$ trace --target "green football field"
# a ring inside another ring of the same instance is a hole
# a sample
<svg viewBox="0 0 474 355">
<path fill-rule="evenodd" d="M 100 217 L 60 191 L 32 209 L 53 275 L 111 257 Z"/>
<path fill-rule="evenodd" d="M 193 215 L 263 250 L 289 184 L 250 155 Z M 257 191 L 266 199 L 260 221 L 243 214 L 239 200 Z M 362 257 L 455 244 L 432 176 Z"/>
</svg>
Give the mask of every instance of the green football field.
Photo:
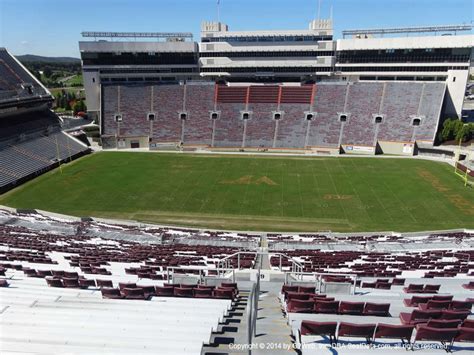
<svg viewBox="0 0 474 355">
<path fill-rule="evenodd" d="M 456 228 L 474 228 L 474 190 L 463 186 L 462 182 L 447 164 L 422 160 L 387 158 L 326 158 L 259 156 L 170 154 L 151 153 L 102 152 L 89 156 L 50 172 L 0 197 L 0 204 L 20 208 L 32 208 L 79 216 L 92 216 L 211 228 L 276 231 L 390 231 L 434 230 Z"/>
</svg>

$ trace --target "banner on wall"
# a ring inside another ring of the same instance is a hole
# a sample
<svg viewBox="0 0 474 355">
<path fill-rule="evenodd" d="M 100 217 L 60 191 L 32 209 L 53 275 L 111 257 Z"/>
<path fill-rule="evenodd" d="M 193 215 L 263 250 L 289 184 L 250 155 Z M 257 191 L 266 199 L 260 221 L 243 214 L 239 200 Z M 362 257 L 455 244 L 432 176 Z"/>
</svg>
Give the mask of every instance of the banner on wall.
<svg viewBox="0 0 474 355">
<path fill-rule="evenodd" d="M 373 153 L 375 148 L 374 147 L 362 146 L 346 146 L 346 150 L 348 151 L 361 152 L 368 152 Z"/>
<path fill-rule="evenodd" d="M 409 153 L 409 154 L 413 153 L 413 144 L 404 144 L 403 147 L 403 153 Z"/>
</svg>

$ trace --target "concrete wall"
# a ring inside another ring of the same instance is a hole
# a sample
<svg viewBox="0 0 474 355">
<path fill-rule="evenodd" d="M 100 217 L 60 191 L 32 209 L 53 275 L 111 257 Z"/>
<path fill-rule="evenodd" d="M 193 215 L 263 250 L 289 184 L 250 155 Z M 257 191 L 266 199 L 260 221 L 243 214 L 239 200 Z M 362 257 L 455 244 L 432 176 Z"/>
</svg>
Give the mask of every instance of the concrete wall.
<svg viewBox="0 0 474 355">
<path fill-rule="evenodd" d="M 447 85 L 447 90 L 445 100 L 445 105 L 444 112 L 446 116 L 452 117 L 456 117 L 461 118 L 461 114 L 464 100 L 464 96 L 466 88 L 468 77 L 468 71 L 462 70 L 448 70 Z"/>
<path fill-rule="evenodd" d="M 415 151 L 415 144 L 412 142 L 408 142 L 404 143 L 400 142 L 378 141 L 378 144 L 383 154 L 387 154 L 402 155 L 410 156 L 414 155 Z"/>
</svg>

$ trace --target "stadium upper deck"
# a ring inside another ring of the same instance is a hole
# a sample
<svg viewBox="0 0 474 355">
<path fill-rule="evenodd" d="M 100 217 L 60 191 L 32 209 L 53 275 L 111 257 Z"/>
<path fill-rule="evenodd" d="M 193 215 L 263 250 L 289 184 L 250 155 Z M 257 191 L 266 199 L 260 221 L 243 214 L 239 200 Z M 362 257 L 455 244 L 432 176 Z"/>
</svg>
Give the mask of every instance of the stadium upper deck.
<svg viewBox="0 0 474 355">
<path fill-rule="evenodd" d="M 0 47 L 0 116 L 17 110 L 19 102 L 23 105 L 28 105 L 32 103 L 46 103 L 52 101 L 52 97 L 48 90 L 33 76 L 28 73 L 20 62 L 13 57 L 5 48 Z"/>
<path fill-rule="evenodd" d="M 53 98 L 47 89 L 32 75 L 4 48 L 0 48 L 0 187 L 0 193 L 55 167 L 61 162 L 69 161 L 89 151 L 87 146 L 61 131 L 60 118 L 49 109 Z"/>
<path fill-rule="evenodd" d="M 93 33 L 98 38 L 115 37 L 113 42 L 105 40 L 81 41 L 79 45 L 83 62 L 84 79 L 89 110 L 98 114 L 100 110 L 100 85 L 104 83 L 184 81 L 199 78 L 214 81 L 272 83 L 304 83 L 322 81 L 441 81 L 447 83 L 444 115 L 461 117 L 463 102 L 474 39 L 473 35 L 456 35 L 460 31 L 472 30 L 472 25 L 454 26 L 438 26 L 418 28 L 403 28 L 379 30 L 363 30 L 345 31 L 343 39 L 333 39 L 332 20 L 313 20 L 308 29 L 287 30 L 230 31 L 226 24 L 218 22 L 206 22 L 202 24 L 201 43 L 192 42 L 189 37 L 184 37 L 180 34 L 166 34 L 166 42 L 137 41 L 149 36 L 137 33 Z M 391 33 L 399 36 L 375 38 L 377 34 L 386 35 Z M 125 41 L 116 41 L 120 37 L 125 37 Z"/>
</svg>

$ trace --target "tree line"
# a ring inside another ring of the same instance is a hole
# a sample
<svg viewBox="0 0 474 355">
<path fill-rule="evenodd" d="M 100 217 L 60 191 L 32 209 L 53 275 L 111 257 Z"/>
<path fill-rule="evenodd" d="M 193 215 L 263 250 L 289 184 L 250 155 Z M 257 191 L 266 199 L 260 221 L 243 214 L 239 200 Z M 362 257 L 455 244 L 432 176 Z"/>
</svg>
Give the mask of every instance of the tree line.
<svg viewBox="0 0 474 355">
<path fill-rule="evenodd" d="M 444 121 L 442 129 L 437 138 L 442 142 L 450 141 L 454 140 L 458 143 L 467 142 L 474 139 L 474 123 L 465 123 L 458 119 L 449 118 Z"/>
<path fill-rule="evenodd" d="M 79 112 L 87 112 L 87 107 L 85 103 L 85 100 L 81 98 L 77 98 L 76 94 L 74 92 L 62 90 L 55 94 L 55 104 L 57 108 L 65 109 L 63 110 L 68 111 L 72 110 L 75 115 Z"/>
</svg>

